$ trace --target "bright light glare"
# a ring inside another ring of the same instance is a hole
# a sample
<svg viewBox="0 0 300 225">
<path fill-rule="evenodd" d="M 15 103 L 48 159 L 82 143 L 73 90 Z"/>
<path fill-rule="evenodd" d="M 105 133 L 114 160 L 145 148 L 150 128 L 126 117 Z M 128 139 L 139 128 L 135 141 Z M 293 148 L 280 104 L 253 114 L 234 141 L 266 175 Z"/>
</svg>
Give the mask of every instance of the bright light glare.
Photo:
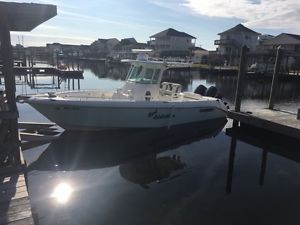
<svg viewBox="0 0 300 225">
<path fill-rule="evenodd" d="M 61 183 L 57 185 L 51 195 L 51 197 L 55 199 L 58 203 L 63 204 L 67 203 L 69 200 L 73 191 L 72 187 L 69 184 L 65 183 Z"/>
</svg>

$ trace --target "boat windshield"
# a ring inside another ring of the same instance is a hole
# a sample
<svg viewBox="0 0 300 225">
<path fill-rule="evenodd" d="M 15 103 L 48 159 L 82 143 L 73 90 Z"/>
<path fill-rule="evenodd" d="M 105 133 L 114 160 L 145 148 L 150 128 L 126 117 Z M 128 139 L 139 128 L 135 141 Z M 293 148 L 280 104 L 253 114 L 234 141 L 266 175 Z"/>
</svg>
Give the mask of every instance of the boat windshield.
<svg viewBox="0 0 300 225">
<path fill-rule="evenodd" d="M 128 77 L 128 80 L 132 82 L 140 83 L 145 84 L 157 84 L 159 80 L 159 77 L 161 70 L 162 69 L 146 67 L 142 66 L 135 66 L 131 68 L 130 69 Z"/>
</svg>

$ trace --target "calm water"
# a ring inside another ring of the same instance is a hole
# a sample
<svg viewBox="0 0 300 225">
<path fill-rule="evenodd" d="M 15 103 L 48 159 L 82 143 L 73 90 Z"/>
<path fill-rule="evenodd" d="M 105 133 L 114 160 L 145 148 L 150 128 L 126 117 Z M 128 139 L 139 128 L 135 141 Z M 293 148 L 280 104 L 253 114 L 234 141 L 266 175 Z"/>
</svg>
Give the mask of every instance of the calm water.
<svg viewBox="0 0 300 225">
<path fill-rule="evenodd" d="M 256 137 L 243 130 L 230 129 L 232 122 L 217 121 L 209 124 L 197 124 L 193 126 L 174 128 L 170 130 L 163 129 L 92 133 L 74 133 L 65 132 L 54 142 L 24 151 L 28 166 L 28 180 L 30 197 L 34 212 L 40 224 L 198 224 L 292 224 L 300 224 L 299 204 L 300 196 L 300 155 L 297 150 L 299 144 L 263 133 L 255 132 Z M 84 68 L 84 79 L 80 81 L 80 89 L 100 89 L 112 90 L 122 85 L 127 66 L 96 64 L 81 64 L 80 68 Z M 181 80 L 185 90 L 193 90 L 200 84 L 217 86 L 227 101 L 233 102 L 236 80 L 231 77 L 224 78 L 202 75 L 197 72 L 192 72 L 192 79 Z M 247 81 L 243 106 L 248 109 L 266 106 L 271 82 L 261 81 Z M 300 101 L 299 85 L 286 82 L 281 85 L 276 107 L 294 112 Z M 33 93 L 55 90 L 57 86 L 50 76 L 37 80 L 36 84 L 40 89 L 32 89 L 21 84 L 17 86 L 18 94 Z M 47 121 L 44 117 L 25 104 L 19 106 L 21 121 Z M 68 81 L 62 81 L 60 85 L 61 90 L 68 90 Z M 77 88 L 77 80 L 73 84 Z M 72 90 L 72 80 L 69 85 Z"/>
</svg>

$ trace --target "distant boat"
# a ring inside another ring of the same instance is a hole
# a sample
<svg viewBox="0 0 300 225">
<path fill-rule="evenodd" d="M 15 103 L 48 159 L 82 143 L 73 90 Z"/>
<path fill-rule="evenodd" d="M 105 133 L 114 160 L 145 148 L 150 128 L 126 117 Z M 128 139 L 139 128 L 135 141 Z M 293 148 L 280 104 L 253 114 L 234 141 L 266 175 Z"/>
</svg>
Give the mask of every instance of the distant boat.
<svg viewBox="0 0 300 225">
<path fill-rule="evenodd" d="M 204 96 L 190 92 L 182 92 L 180 84 L 168 82 L 162 82 L 163 76 L 165 71 L 171 68 L 176 68 L 189 67 L 191 64 L 174 62 L 170 63 L 162 61 L 150 61 L 145 51 L 139 50 L 138 60 L 126 60 L 132 64 L 127 75 L 125 86 L 113 92 L 107 92 L 98 90 L 91 91 L 64 92 L 40 94 L 29 97 L 24 100 L 53 122 L 67 130 L 95 130 L 108 129 L 131 128 L 152 128 L 169 127 L 177 125 L 192 123 L 220 118 L 225 118 L 227 109 L 223 101 L 217 98 Z"/>
</svg>

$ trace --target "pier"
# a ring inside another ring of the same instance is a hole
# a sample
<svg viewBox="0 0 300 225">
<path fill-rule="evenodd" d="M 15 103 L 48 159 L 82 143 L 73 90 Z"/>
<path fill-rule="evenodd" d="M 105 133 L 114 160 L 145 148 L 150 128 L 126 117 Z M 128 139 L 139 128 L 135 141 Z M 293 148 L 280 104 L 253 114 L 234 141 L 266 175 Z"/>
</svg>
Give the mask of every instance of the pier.
<svg viewBox="0 0 300 225">
<path fill-rule="evenodd" d="M 214 76 L 222 76 L 227 77 L 238 76 L 239 69 L 234 67 L 226 67 L 220 66 L 222 67 L 216 66 L 211 68 L 207 65 L 202 65 L 198 66 L 198 65 L 193 66 L 189 69 L 192 71 L 199 71 L 205 74 L 208 74 Z M 269 72 L 256 72 L 246 71 L 245 74 L 245 78 L 248 79 L 272 80 L 273 74 Z M 300 81 L 300 78 L 299 71 L 295 72 L 279 72 L 278 77 L 279 81 Z"/>
<path fill-rule="evenodd" d="M 246 72 L 247 58 L 247 48 L 245 45 L 242 49 L 241 54 L 239 69 L 237 86 L 236 90 L 234 110 L 230 110 L 227 114 L 228 118 L 234 119 L 234 127 L 239 125 L 241 127 L 253 127 L 261 129 L 283 135 L 289 137 L 300 139 L 300 123 L 299 108 L 298 111 L 298 116 L 294 113 L 282 111 L 274 109 L 274 105 L 276 100 L 279 78 L 280 70 L 280 66 L 282 58 L 284 52 L 278 46 L 276 57 L 275 66 L 272 79 L 271 94 L 270 92 L 269 104 L 268 108 L 258 109 L 252 109 L 249 111 L 242 111 L 241 106 L 243 94 L 243 86 Z"/>
<path fill-rule="evenodd" d="M 77 78 L 82 79 L 83 77 L 83 71 L 81 70 L 64 70 L 54 67 L 14 67 L 14 74 L 17 75 L 27 75 L 31 74 L 36 75 L 58 75 L 62 77 L 71 78 Z"/>
<path fill-rule="evenodd" d="M 64 70 L 54 67 L 17 67 L 15 66 L 13 70 L 15 76 L 17 76 L 21 82 L 21 84 L 25 83 L 32 89 L 45 89 L 43 88 L 52 89 L 60 89 L 62 81 L 66 81 L 67 86 L 68 90 L 75 90 L 76 88 L 75 81 L 77 81 L 77 89 L 80 90 L 80 80 L 84 79 L 82 70 Z M 40 83 L 38 78 L 50 77 L 51 82 L 44 83 Z M 3 75 L 1 73 L 2 68 L 0 66 L 0 84 L 2 83 L 2 79 Z M 16 85 L 20 84 L 19 81 Z"/>
<path fill-rule="evenodd" d="M 10 35 L 10 31 L 30 31 L 42 23 L 57 15 L 57 10 L 55 5 L 0 2 L 0 56 L 3 65 L 1 69 L 5 85 L 5 90 L 0 92 L 0 180 L 1 178 L 0 187 L 1 192 L 0 197 L 0 224 L 34 224 L 34 219 L 28 195 L 26 177 L 26 163 L 22 155 L 20 135 L 18 129 L 18 110 L 16 104 L 16 98 L 15 94 L 16 90 L 14 64 L 12 54 L 12 49 Z"/>
</svg>

